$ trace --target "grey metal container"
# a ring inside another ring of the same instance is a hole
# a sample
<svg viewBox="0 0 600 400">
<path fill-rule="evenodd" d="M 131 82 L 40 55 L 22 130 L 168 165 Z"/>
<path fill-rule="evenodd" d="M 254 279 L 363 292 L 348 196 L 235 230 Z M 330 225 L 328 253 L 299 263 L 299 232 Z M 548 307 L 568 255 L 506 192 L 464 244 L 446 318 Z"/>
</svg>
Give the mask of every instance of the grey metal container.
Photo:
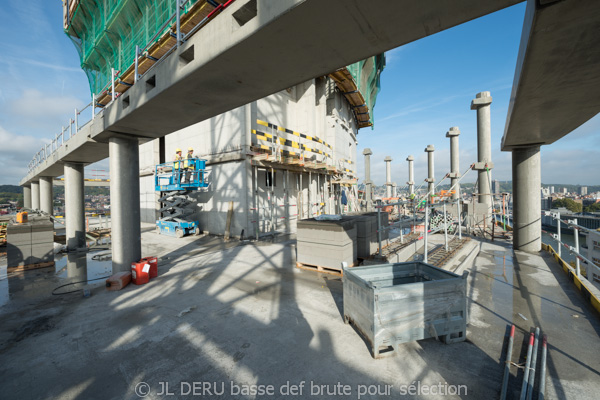
<svg viewBox="0 0 600 400">
<path fill-rule="evenodd" d="M 441 339 L 448 344 L 465 340 L 467 321 L 466 304 L 467 272 L 461 276 L 421 262 L 406 262 L 344 269 L 343 282 L 344 318 L 346 323 L 352 323 L 371 346 L 373 357 L 379 359 L 381 352 L 396 351 L 398 345 L 402 343 L 434 337 Z"/>
</svg>

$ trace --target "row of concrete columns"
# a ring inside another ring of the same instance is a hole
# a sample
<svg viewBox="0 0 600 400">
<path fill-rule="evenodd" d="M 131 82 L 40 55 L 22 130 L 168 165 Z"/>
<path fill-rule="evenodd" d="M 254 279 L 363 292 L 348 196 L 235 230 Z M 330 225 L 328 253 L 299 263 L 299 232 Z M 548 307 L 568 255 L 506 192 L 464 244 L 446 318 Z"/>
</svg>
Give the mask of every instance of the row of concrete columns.
<svg viewBox="0 0 600 400">
<path fill-rule="evenodd" d="M 512 150 L 513 212 L 513 227 L 514 231 L 513 248 L 534 252 L 541 250 L 541 204 L 539 190 L 541 183 L 540 146 L 531 146 Z M 477 93 L 471 104 L 471 109 L 477 111 L 477 131 L 478 157 L 474 169 L 478 171 L 478 202 L 485 205 L 488 212 L 487 222 L 490 223 L 493 209 L 493 200 L 491 194 L 491 172 L 494 166 L 492 162 L 491 151 L 491 119 L 490 106 L 493 100 L 489 91 Z M 450 140 L 450 176 L 454 200 L 459 198 L 460 188 L 459 184 L 460 174 L 458 137 L 460 133 L 459 127 L 451 127 L 446 135 Z M 365 149 L 363 153 L 365 157 L 365 177 L 367 209 L 372 210 L 372 182 L 370 178 L 370 156 L 374 153 L 369 149 Z M 428 193 L 433 194 L 435 185 L 434 174 L 434 145 L 428 145 L 425 149 L 428 155 Z M 409 195 L 414 195 L 414 158 L 411 154 L 407 158 L 408 164 L 409 178 L 407 182 Z M 384 160 L 386 164 L 386 181 L 387 197 L 392 197 L 391 157 L 387 156 Z"/>
<path fill-rule="evenodd" d="M 112 255 L 113 272 L 128 271 L 132 262 L 141 259 L 140 198 L 139 167 L 139 145 L 138 140 L 125 137 L 117 137 L 109 139 L 110 175 Z M 86 246 L 84 184 L 84 163 L 67 162 L 64 166 L 65 190 L 65 212 L 67 247 L 69 251 L 85 250 Z M 40 177 L 38 181 L 31 182 L 29 186 L 24 186 L 24 206 L 30 209 L 39 210 L 52 215 L 53 211 L 53 198 L 52 183 L 53 177 Z"/>
</svg>

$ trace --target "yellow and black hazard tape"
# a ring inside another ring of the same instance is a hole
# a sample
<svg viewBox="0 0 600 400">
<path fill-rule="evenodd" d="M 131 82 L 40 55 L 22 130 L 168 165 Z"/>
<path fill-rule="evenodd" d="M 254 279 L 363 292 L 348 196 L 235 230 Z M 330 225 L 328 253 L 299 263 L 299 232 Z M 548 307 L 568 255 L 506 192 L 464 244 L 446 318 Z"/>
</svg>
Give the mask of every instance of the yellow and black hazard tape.
<svg viewBox="0 0 600 400">
<path fill-rule="evenodd" d="M 321 150 L 313 148 L 297 142 L 267 133 L 256 130 L 252 130 L 252 133 L 256 135 L 257 139 L 265 141 L 271 143 L 276 143 L 301 150 L 305 150 L 314 153 L 324 155 L 331 158 L 331 155 Z"/>
<path fill-rule="evenodd" d="M 576 273 L 574 269 L 567 263 L 561 258 L 551 245 L 542 244 L 542 249 L 552 254 L 555 259 L 563 269 L 570 279 L 574 284 L 582 293 L 584 298 L 600 313 L 600 299 L 591 292 L 587 286 L 588 285 L 578 278 Z"/>
<path fill-rule="evenodd" d="M 318 137 L 307 135 L 278 126 L 274 124 L 268 123 L 268 122 L 257 119 L 258 124 L 263 126 L 297 136 L 309 140 L 322 144 L 329 148 L 331 150 L 333 150 L 332 146 L 327 143 Z"/>
</svg>

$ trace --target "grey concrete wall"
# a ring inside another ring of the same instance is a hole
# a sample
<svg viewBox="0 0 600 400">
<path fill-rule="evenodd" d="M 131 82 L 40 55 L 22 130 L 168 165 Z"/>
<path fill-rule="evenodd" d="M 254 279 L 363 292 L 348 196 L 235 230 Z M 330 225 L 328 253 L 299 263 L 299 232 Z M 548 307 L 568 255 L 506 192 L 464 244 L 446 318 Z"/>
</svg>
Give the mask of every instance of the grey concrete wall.
<svg viewBox="0 0 600 400">
<path fill-rule="evenodd" d="M 224 234 L 229 200 L 234 202 L 231 236 L 239 236 L 244 229 L 244 236 L 254 236 L 256 227 L 253 207 L 252 170 L 248 153 L 253 139 L 251 131 L 255 129 L 271 133 L 270 129 L 256 123 L 259 120 L 322 139 L 332 146 L 333 150 L 307 139 L 297 138 L 300 142 L 332 154 L 331 164 L 342 159 L 353 161 L 345 166 L 349 169 L 356 170 L 356 127 L 352 112 L 346 101 L 329 79 L 311 80 L 176 132 L 165 137 L 166 161 L 172 161 L 176 148 L 181 148 L 185 154 L 188 147 L 193 147 L 195 155 L 207 159 L 207 166 L 210 171 L 211 187 L 206 191 L 193 194 L 197 201 L 193 217 L 200 221 L 201 229 L 216 234 Z M 309 203 L 327 203 L 329 197 L 324 184 L 325 175 L 302 173 L 302 186 L 299 172 L 289 172 L 287 190 L 284 190 L 284 171 L 276 168 L 273 192 L 275 231 L 295 233 L 299 198 L 303 209 L 303 216 L 307 218 L 327 211 L 326 205 L 309 205 Z M 156 196 L 154 189 L 153 167 L 157 162 L 156 140 L 140 145 L 140 200 L 142 221 L 153 223 L 156 219 Z M 266 169 L 257 168 L 258 193 L 257 198 L 260 214 L 259 233 L 271 232 L 271 188 L 266 188 Z M 317 154 L 316 161 L 322 161 L 325 157 Z"/>
</svg>

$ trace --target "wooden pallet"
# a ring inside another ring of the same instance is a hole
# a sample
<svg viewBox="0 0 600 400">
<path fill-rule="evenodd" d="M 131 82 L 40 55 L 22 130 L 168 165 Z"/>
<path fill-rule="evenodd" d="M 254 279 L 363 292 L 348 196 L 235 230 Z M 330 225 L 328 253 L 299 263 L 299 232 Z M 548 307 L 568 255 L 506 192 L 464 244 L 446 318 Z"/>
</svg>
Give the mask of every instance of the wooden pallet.
<svg viewBox="0 0 600 400">
<path fill-rule="evenodd" d="M 309 271 L 314 271 L 316 272 L 329 274 L 339 276 L 343 276 L 343 272 L 340 266 L 340 269 L 333 268 L 307 264 L 298 262 L 296 264 L 297 268 Z M 358 261 L 356 261 L 351 265 L 349 266 L 350 268 L 358 265 Z"/>
<path fill-rule="evenodd" d="M 48 262 L 31 264 L 20 266 L 12 267 L 8 267 L 7 270 L 8 273 L 21 272 L 38 269 L 52 267 L 54 267 L 55 263 L 53 260 L 52 262 Z"/>
</svg>

